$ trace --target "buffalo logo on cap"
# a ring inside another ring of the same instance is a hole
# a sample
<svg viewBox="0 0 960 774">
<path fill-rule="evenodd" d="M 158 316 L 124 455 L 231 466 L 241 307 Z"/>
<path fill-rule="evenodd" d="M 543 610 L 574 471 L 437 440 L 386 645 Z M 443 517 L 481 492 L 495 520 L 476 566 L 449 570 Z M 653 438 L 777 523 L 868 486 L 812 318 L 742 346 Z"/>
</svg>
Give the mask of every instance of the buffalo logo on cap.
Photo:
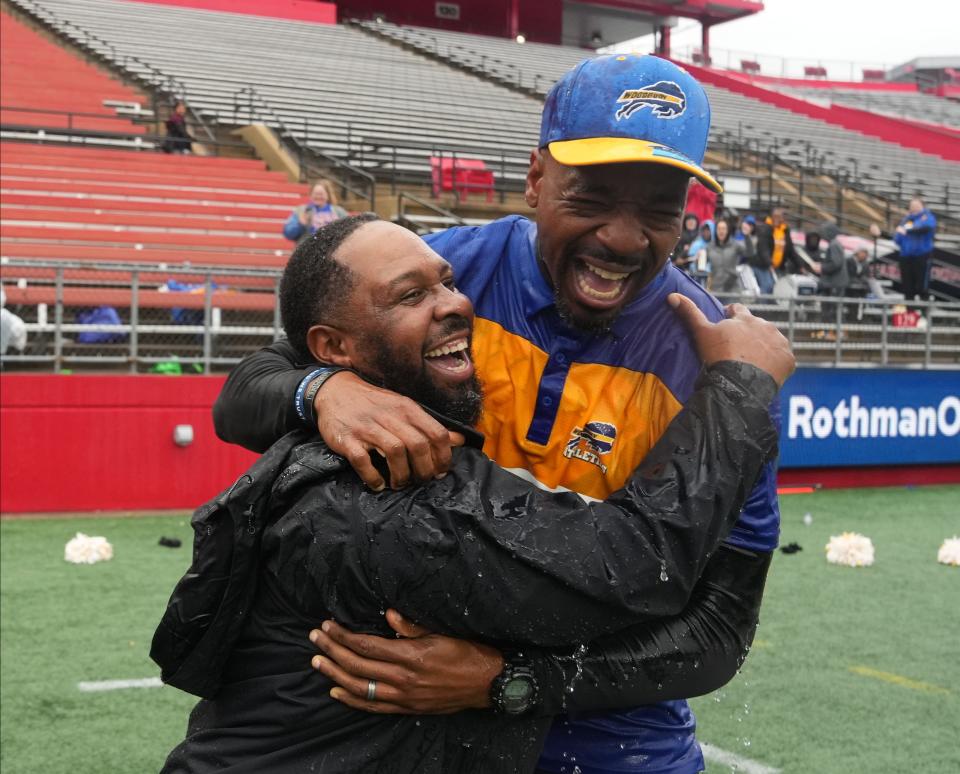
<svg viewBox="0 0 960 774">
<path fill-rule="evenodd" d="M 650 107 L 653 115 L 659 118 L 665 118 L 672 119 L 682 114 L 686 106 L 686 96 L 681 88 L 675 83 L 671 81 L 660 81 L 654 84 L 637 89 L 628 89 L 623 91 L 617 101 L 618 104 L 623 103 L 616 113 L 616 120 L 628 118 L 636 112 L 646 107 Z"/>
</svg>

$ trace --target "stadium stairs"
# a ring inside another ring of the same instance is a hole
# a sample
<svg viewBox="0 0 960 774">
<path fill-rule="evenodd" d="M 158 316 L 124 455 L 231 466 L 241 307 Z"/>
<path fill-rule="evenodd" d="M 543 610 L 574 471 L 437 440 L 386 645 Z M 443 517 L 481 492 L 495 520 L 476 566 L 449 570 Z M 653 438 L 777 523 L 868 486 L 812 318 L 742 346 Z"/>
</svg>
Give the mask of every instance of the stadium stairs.
<svg viewBox="0 0 960 774">
<path fill-rule="evenodd" d="M 140 107 L 146 97 L 10 15 L 3 13 L 2 134 L 0 156 L 3 196 L 0 206 L 0 274 L 9 306 L 29 324 L 41 325 L 60 299 L 63 303 L 62 322 L 72 323 L 78 314 L 103 305 L 115 308 L 123 325 L 131 321 L 131 307 L 136 304 L 141 322 L 169 323 L 175 310 L 204 310 L 204 282 L 215 287 L 210 302 L 222 322 L 276 329 L 275 273 L 284 266 L 292 244 L 280 235 L 283 221 L 304 196 L 303 185 L 293 183 L 255 159 L 157 153 L 160 139 L 126 117 L 104 111 L 105 103 Z M 193 337 L 151 342 L 145 338 L 140 352 L 191 354 L 199 346 Z M 126 350 L 126 345 L 68 343 L 63 354 L 83 356 L 96 366 L 96 357 Z M 230 342 L 239 355 L 265 342 L 261 338 L 240 336 Z M 42 334 L 31 336 L 35 354 L 40 355 L 49 342 Z M 169 279 L 191 292 L 170 292 Z M 146 111 L 129 108 L 141 119 Z"/>
</svg>

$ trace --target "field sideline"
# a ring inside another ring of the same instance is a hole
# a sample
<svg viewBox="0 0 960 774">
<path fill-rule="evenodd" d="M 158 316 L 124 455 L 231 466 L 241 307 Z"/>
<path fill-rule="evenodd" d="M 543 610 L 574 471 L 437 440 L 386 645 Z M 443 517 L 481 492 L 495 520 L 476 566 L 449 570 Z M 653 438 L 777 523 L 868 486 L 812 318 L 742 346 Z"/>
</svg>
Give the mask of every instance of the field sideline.
<svg viewBox="0 0 960 774">
<path fill-rule="evenodd" d="M 944 538 L 960 533 L 960 486 L 832 491 L 783 497 L 783 543 L 798 542 L 804 551 L 775 557 L 756 644 L 741 674 L 724 689 L 694 701 L 701 740 L 711 746 L 713 760 L 741 760 L 741 770 L 821 774 L 891 774 L 960 771 L 960 747 L 956 742 L 956 718 L 960 717 L 960 661 L 957 654 L 960 570 L 936 564 L 936 551 Z M 180 739 L 193 698 L 170 688 L 133 688 L 103 692 L 82 692 L 77 683 L 155 677 L 158 671 L 147 656 L 150 637 L 172 586 L 189 562 L 190 531 L 187 515 L 134 517 L 6 519 L 0 524 L 0 766 L 5 774 L 89 774 L 157 772 L 167 751 Z M 875 567 L 856 570 L 827 565 L 823 549 L 830 535 L 849 529 L 871 536 L 878 552 Z M 72 566 L 63 561 L 63 545 L 77 531 L 106 536 L 115 546 L 114 560 L 95 566 Z M 184 548 L 168 549 L 156 545 L 161 535 L 184 539 Z M 731 770 L 730 763 L 710 762 L 709 774 Z M 802 523 L 806 512 L 812 515 L 812 525 Z"/>
</svg>

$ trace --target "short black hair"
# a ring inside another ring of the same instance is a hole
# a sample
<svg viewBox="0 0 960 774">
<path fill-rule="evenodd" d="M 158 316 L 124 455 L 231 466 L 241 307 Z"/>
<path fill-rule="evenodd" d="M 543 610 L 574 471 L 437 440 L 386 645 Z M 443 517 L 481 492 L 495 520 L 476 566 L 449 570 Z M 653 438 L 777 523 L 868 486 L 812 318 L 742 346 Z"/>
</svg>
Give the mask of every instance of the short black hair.
<svg viewBox="0 0 960 774">
<path fill-rule="evenodd" d="M 334 321 L 342 311 L 343 305 L 352 290 L 355 276 L 349 267 L 334 259 L 334 253 L 347 238 L 362 225 L 380 219 L 373 212 L 340 219 L 324 226 L 298 245 L 287 264 L 279 286 L 281 320 L 290 343 L 305 361 L 315 360 L 307 344 L 307 333 L 312 326 Z"/>
</svg>

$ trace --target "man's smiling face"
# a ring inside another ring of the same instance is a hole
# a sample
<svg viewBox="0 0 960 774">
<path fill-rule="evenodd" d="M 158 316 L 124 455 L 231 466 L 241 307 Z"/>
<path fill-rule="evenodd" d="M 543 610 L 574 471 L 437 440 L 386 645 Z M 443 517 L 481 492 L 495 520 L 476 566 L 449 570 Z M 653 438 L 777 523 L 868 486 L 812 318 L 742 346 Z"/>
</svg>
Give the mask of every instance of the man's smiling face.
<svg viewBox="0 0 960 774">
<path fill-rule="evenodd" d="M 555 161 L 545 149 L 533 153 L 527 180 L 526 201 L 536 210 L 541 268 L 553 288 L 560 313 L 573 325 L 588 330 L 605 330 L 619 313 L 662 270 L 679 238 L 689 179 L 688 172 L 660 164 L 630 163 L 566 166 Z"/>
<path fill-rule="evenodd" d="M 361 225 L 335 252 L 336 261 L 348 267 L 355 277 L 347 305 L 348 311 L 343 322 L 344 346 L 355 369 L 386 387 L 425 404 L 464 423 L 473 423 L 479 415 L 481 396 L 470 351 L 474 313 L 470 301 L 455 288 L 451 266 L 410 231 L 382 220 Z"/>
</svg>

